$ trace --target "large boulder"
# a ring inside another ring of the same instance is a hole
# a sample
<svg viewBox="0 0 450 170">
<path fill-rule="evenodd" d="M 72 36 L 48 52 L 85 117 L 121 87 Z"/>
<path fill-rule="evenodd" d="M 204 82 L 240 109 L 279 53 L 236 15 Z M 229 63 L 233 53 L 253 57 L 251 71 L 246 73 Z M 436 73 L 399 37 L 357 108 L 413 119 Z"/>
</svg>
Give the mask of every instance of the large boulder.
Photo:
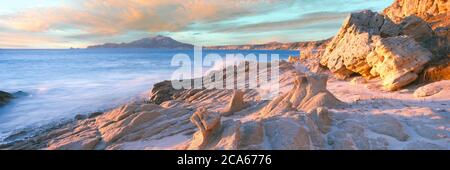
<svg viewBox="0 0 450 170">
<path fill-rule="evenodd" d="M 450 5 L 450 1 L 446 0 L 396 0 L 392 5 L 384 10 L 384 14 L 395 22 L 402 25 L 406 23 L 406 28 L 402 28 L 407 32 L 412 33 L 414 38 L 433 53 L 438 60 L 442 58 L 449 57 L 449 47 L 450 35 L 448 30 L 450 29 L 450 17 L 449 13 Z M 430 31 L 429 27 L 434 31 L 433 36 L 430 36 Z M 423 37 L 422 40 L 416 39 L 418 37 L 416 36 Z"/>
<path fill-rule="evenodd" d="M 10 101 L 13 97 L 14 96 L 6 92 L 0 91 L 0 106 L 5 104 Z"/>
<path fill-rule="evenodd" d="M 370 77 L 369 70 L 370 72 L 370 67 L 366 61 L 366 56 L 372 51 L 373 47 L 371 46 L 373 37 L 375 35 L 383 37 L 394 36 L 398 35 L 400 31 L 399 26 L 393 23 L 390 19 L 369 10 L 368 10 L 357 13 L 352 13 L 344 22 L 339 32 L 327 46 L 324 53 L 321 57 L 320 61 L 321 65 L 327 66 L 332 72 L 343 78 L 350 76 L 354 72 L 358 73 L 366 77 Z"/>
<path fill-rule="evenodd" d="M 414 15 L 412 15 L 403 19 L 399 25 L 400 25 L 401 29 L 400 35 L 407 35 L 415 40 L 415 41 L 420 42 L 424 41 L 428 39 L 433 36 L 433 31 L 427 22 L 426 22 L 420 18 Z"/>
<path fill-rule="evenodd" d="M 432 23 L 433 27 L 448 26 L 450 22 L 447 18 L 450 16 L 448 15 L 450 8 L 450 1 L 446 0 L 396 0 L 393 4 L 384 10 L 383 13 L 397 23 L 400 23 L 402 20 L 404 18 L 411 15 L 416 15 L 421 18 L 430 23 Z"/>
<path fill-rule="evenodd" d="M 375 40 L 375 48 L 367 57 L 367 62 L 371 67 L 370 74 L 374 76 L 380 76 L 383 81 L 383 85 L 386 90 L 396 90 L 412 82 L 417 79 L 419 73 L 427 62 L 431 59 L 432 55 L 429 51 L 421 46 L 411 38 L 404 36 L 397 36 L 395 37 L 383 38 Z"/>
</svg>

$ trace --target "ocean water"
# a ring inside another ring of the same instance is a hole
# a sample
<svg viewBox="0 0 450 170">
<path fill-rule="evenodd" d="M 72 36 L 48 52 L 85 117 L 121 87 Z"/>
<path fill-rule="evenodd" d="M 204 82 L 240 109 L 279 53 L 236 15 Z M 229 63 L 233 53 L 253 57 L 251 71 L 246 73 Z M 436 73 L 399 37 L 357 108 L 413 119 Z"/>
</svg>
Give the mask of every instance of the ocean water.
<svg viewBox="0 0 450 170">
<path fill-rule="evenodd" d="M 175 54 L 182 53 L 193 56 L 193 50 L 167 50 L 145 49 L 75 49 L 53 50 L 12 50 L 0 49 L 0 90 L 12 93 L 22 91 L 29 95 L 16 98 L 6 105 L 0 107 L 0 142 L 12 134 L 19 134 L 24 133 L 28 135 L 33 132 L 53 124 L 72 119 L 76 114 L 86 114 L 98 111 L 103 111 L 142 96 L 150 90 L 153 84 L 163 80 L 170 80 L 172 74 L 178 67 L 170 66 L 172 58 Z M 224 57 L 227 54 L 241 53 L 245 55 L 251 53 L 256 55 L 263 54 L 279 54 L 280 59 L 285 59 L 290 55 L 298 55 L 298 51 L 291 51 L 273 50 L 269 51 L 261 50 L 248 50 L 244 51 L 226 50 L 203 50 L 203 57 L 209 53 L 216 53 Z"/>
</svg>

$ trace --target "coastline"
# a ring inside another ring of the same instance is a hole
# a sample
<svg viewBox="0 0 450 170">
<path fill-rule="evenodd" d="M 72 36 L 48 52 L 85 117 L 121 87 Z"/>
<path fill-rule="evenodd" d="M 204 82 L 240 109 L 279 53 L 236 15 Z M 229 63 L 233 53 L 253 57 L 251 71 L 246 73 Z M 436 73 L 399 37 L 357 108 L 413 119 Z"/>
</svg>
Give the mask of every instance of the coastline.
<svg viewBox="0 0 450 170">
<path fill-rule="evenodd" d="M 419 150 L 450 150 L 450 91 L 448 41 L 449 29 L 447 16 L 443 16 L 448 9 L 439 7 L 447 4 L 442 1 L 426 1 L 430 8 L 423 8 L 417 5 L 403 7 L 405 1 L 400 0 L 380 13 L 367 10 L 351 13 L 344 22 L 338 33 L 331 39 L 315 42 L 308 42 L 297 44 L 270 43 L 266 44 L 206 47 L 206 49 L 267 50 L 303 47 L 299 56 L 289 56 L 288 61 L 283 60 L 267 67 L 260 67 L 267 62 L 253 62 L 247 61 L 221 69 L 211 71 L 207 75 L 187 80 L 191 86 L 197 80 L 201 80 L 201 88 L 191 88 L 175 89 L 169 81 L 157 81 L 142 99 L 125 102 L 101 112 L 91 113 L 91 116 L 76 115 L 73 119 L 54 124 L 30 137 L 24 137 L 26 132 L 19 131 L 11 136 L 10 139 L 26 138 L 6 144 L 0 144 L 0 149 L 91 150 L 150 150 L 154 149 L 191 150 Z M 169 37 L 158 36 L 125 43 L 116 44 L 106 43 L 97 47 L 108 47 L 137 46 L 161 39 L 175 41 Z M 226 89 L 214 86 L 226 84 L 221 81 L 232 84 L 232 88 Z M 243 68 L 243 72 L 250 75 L 238 77 L 238 68 Z M 273 74 L 277 75 L 275 81 L 264 81 L 268 76 L 272 80 Z M 258 68 L 256 74 L 250 76 L 251 68 Z M 252 79 L 257 85 L 253 88 L 238 88 L 251 86 Z M 397 13 L 410 14 L 409 16 L 397 16 Z M 228 69 L 232 70 L 231 74 L 223 75 Z M 271 91 L 273 86 L 277 88 L 275 92 Z M 193 46 L 188 43 L 182 46 Z"/>
<path fill-rule="evenodd" d="M 259 90 L 246 90 L 242 97 L 247 106 L 229 115 L 223 115 L 218 117 L 221 123 L 218 128 L 211 131 L 231 132 L 232 136 L 207 132 L 208 140 L 202 141 L 197 136 L 202 134 L 194 122 L 193 115 L 200 114 L 199 108 L 209 108 L 203 112 L 211 113 L 221 113 L 233 99 L 236 94 L 233 90 L 201 90 L 187 89 L 174 92 L 170 85 L 162 81 L 155 86 L 149 94 L 147 100 L 133 101 L 104 112 L 94 117 L 75 120 L 41 133 L 29 139 L 2 146 L 2 149 L 79 149 L 83 150 L 98 149 L 125 149 L 175 149 L 179 150 L 190 149 L 282 149 L 286 147 L 293 149 L 350 149 L 354 147 L 360 149 L 441 149 L 449 147 L 448 136 L 447 132 L 437 129 L 424 128 L 444 125 L 448 122 L 437 119 L 430 123 L 430 117 L 439 117 L 446 120 L 445 116 L 450 110 L 446 103 L 446 90 L 424 98 L 413 97 L 413 93 L 423 85 L 410 86 L 405 90 L 394 92 L 386 92 L 376 87 L 380 80 L 372 80 L 368 82 L 360 82 L 337 79 L 325 69 L 314 69 L 314 64 L 310 63 L 309 70 L 317 70 L 313 73 L 307 73 L 306 78 L 322 75 L 328 75 L 327 88 L 339 101 L 321 101 L 319 106 L 310 106 L 304 111 L 296 111 L 288 109 L 282 104 L 276 104 L 275 112 L 266 109 L 274 102 L 278 103 L 277 99 L 270 101 L 261 100 Z M 281 94 L 285 95 L 294 92 L 296 77 L 302 77 L 300 70 L 304 70 L 303 64 L 285 62 L 281 62 L 280 69 L 282 73 L 280 78 Z M 293 132 L 287 129 L 291 121 L 298 122 L 307 128 L 306 133 L 311 142 L 286 146 L 277 144 L 291 138 L 282 138 L 274 140 L 270 130 L 272 126 L 277 126 L 275 134 L 288 135 Z M 353 138 L 370 142 L 365 144 L 361 143 L 345 144 L 346 139 L 339 134 L 344 132 L 354 135 Z M 328 115 L 328 119 L 318 120 L 314 117 L 316 113 L 315 108 L 327 109 L 323 114 Z M 258 143 L 261 137 L 270 139 L 269 144 L 265 142 Z M 374 127 L 370 125 L 376 123 L 386 122 L 382 125 Z M 388 131 L 382 130 L 385 125 L 393 128 Z M 364 133 L 354 132 L 355 128 L 362 130 Z M 373 122 L 369 124 L 363 123 L 366 119 Z M 209 143 L 197 146 L 196 142 Z M 335 143 L 324 142 L 332 139 Z M 401 98 L 410 98 L 413 100 L 405 100 Z M 346 104 L 331 104 L 337 102 Z M 398 107 L 403 105 L 412 107 Z M 428 107 L 435 108 L 429 111 Z"/>
</svg>

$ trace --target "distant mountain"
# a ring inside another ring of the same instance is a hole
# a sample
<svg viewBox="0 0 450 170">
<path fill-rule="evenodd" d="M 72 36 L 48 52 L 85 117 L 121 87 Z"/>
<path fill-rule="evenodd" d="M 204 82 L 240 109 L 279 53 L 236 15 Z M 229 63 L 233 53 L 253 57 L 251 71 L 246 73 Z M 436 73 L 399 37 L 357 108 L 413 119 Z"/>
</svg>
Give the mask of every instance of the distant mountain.
<svg viewBox="0 0 450 170">
<path fill-rule="evenodd" d="M 107 43 L 100 45 L 95 45 L 89 46 L 86 48 L 145 48 L 166 49 L 192 49 L 193 45 L 185 43 L 179 42 L 169 37 L 158 35 L 158 36 L 146 38 L 141 39 L 127 43 Z"/>
</svg>

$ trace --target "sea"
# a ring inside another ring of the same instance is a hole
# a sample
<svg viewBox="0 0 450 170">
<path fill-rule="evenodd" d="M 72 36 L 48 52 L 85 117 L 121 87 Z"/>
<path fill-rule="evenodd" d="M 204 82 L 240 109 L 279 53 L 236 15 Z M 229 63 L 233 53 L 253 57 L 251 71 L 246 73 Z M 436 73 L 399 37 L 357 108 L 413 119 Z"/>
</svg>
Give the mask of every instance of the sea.
<svg viewBox="0 0 450 170">
<path fill-rule="evenodd" d="M 0 107 L 0 143 L 26 138 L 54 126 L 71 120 L 77 115 L 86 115 L 90 113 L 111 109 L 117 106 L 146 96 L 154 84 L 163 80 L 170 80 L 172 75 L 180 66 L 171 64 L 173 57 L 177 54 L 185 54 L 193 58 L 194 50 L 141 49 L 0 49 L 0 91 L 19 94 L 12 101 L 5 105 Z M 289 55 L 298 55 L 300 51 L 288 50 L 202 50 L 202 56 L 212 53 L 218 54 L 224 58 L 228 54 L 255 54 L 256 56 L 278 54 L 280 59 L 287 59 Z M 218 64 L 206 67 L 202 70 L 210 70 L 223 63 L 215 63 Z"/>
</svg>

